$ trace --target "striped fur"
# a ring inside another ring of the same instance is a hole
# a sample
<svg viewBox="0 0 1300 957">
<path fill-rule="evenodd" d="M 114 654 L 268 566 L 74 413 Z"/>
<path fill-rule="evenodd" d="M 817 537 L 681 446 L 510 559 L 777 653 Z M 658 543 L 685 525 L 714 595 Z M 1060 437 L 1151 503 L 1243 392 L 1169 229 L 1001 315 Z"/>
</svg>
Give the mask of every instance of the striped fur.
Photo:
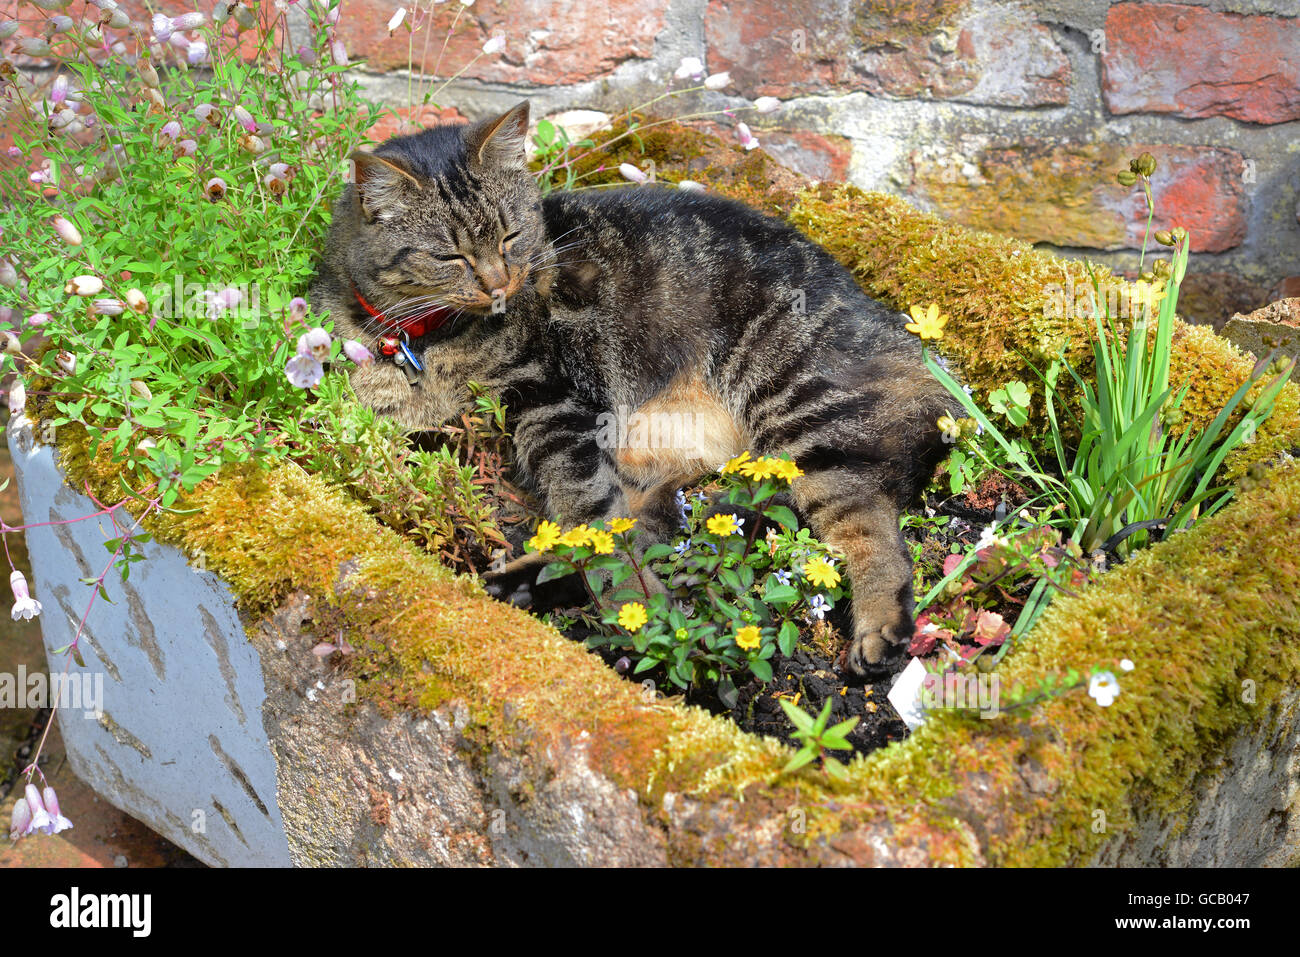
<svg viewBox="0 0 1300 957">
<path fill-rule="evenodd" d="M 935 422 L 949 406 L 899 316 L 863 294 L 845 269 L 786 224 L 731 201 L 704 194 L 648 188 L 554 194 L 542 201 L 521 159 L 527 103 L 482 125 L 436 129 L 389 141 L 358 161 L 358 182 L 340 200 L 312 297 L 317 309 L 329 309 L 337 332 L 370 344 L 376 331 L 349 291 L 352 286 L 390 316 L 436 299 L 461 311 L 452 323 L 419 341 L 427 370 L 414 387 L 388 362 L 352 373 L 360 399 L 414 429 L 432 428 L 467 407 L 469 380 L 486 385 L 507 403 L 520 480 L 538 493 L 550 514 L 568 524 L 627 514 L 637 515 L 652 536 L 667 537 L 676 529 L 675 491 L 746 447 L 760 454 L 790 454 L 806 474 L 793 485 L 795 504 L 820 538 L 844 551 L 853 588 L 854 637 L 848 661 L 859 674 L 875 670 L 912 632 L 911 564 L 898 528 L 899 511 L 924 485 L 944 449 Z M 621 411 L 688 416 L 697 428 L 691 442 L 671 447 L 609 447 L 599 426 Z"/>
</svg>

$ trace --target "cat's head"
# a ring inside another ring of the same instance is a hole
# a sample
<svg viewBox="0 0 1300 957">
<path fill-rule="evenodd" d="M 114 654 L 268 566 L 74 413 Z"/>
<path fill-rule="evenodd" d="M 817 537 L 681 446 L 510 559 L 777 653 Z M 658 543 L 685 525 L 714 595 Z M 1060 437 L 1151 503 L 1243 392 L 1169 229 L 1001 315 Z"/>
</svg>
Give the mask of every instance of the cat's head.
<svg viewBox="0 0 1300 957">
<path fill-rule="evenodd" d="M 355 181 L 344 201 L 351 204 L 353 230 L 345 252 L 350 278 L 367 299 L 389 312 L 400 314 L 442 305 L 478 313 L 491 312 L 523 288 L 531 274 L 546 264 L 549 248 L 541 213 L 539 190 L 525 163 L 524 146 L 530 109 L 526 100 L 500 116 L 470 125 L 436 127 L 414 135 L 392 138 L 373 151 L 354 153 Z"/>
</svg>

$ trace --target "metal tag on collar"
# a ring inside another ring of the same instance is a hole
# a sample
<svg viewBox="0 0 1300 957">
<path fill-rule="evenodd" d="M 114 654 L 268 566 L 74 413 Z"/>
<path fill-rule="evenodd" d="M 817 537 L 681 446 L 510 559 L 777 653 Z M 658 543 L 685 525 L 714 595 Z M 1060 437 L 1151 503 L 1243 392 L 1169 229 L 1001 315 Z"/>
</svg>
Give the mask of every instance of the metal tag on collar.
<svg viewBox="0 0 1300 957">
<path fill-rule="evenodd" d="M 403 338 L 398 344 L 400 350 L 405 357 L 410 368 L 419 373 L 424 371 L 424 367 L 409 346 L 408 342 Z"/>
</svg>

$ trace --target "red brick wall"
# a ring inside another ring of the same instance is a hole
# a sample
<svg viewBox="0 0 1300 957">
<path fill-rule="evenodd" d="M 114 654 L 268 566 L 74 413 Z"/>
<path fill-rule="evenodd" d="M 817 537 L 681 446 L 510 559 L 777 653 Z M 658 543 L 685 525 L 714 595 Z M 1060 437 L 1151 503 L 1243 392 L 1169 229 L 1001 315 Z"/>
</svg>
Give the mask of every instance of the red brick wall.
<svg viewBox="0 0 1300 957">
<path fill-rule="evenodd" d="M 659 104 L 670 113 L 704 113 L 696 120 L 731 136 L 742 119 L 774 156 L 815 178 L 849 179 L 864 187 L 894 191 L 969 225 L 994 229 L 1121 266 L 1134 264 L 1146 221 L 1139 195 L 1115 185 L 1112 174 L 1143 148 L 1157 155 L 1158 225 L 1185 225 L 1199 254 L 1193 274 L 1205 301 L 1187 303 L 1200 318 L 1213 319 L 1265 299 L 1268 289 L 1300 271 L 1300 134 L 1300 0 L 1186 0 L 1176 3 L 1123 0 L 475 0 L 425 0 L 421 16 L 411 0 L 343 0 L 338 29 L 376 99 L 406 107 L 408 60 L 443 78 L 464 71 L 420 116 L 483 115 L 529 96 L 537 117 L 575 108 L 616 112 L 662 94 L 683 57 L 699 58 L 709 73 L 729 72 L 727 87 Z M 386 25 L 399 6 L 409 6 L 420 30 L 389 33 Z M 760 95 L 780 100 L 778 111 L 760 114 L 749 108 Z M 185 0 L 157 0 L 171 14 L 194 7 Z M 502 51 L 484 55 L 482 45 L 497 37 Z M 14 0 L 0 0 L 0 17 L 16 9 Z M 292 0 L 290 11 L 316 0 Z M 41 14 L 25 3 L 23 17 Z M 145 0 L 123 0 L 141 10 Z"/>
<path fill-rule="evenodd" d="M 730 86 L 689 101 L 669 101 L 675 111 L 735 110 L 702 121 L 728 134 L 741 119 L 777 157 L 814 177 L 851 179 L 864 187 L 895 191 L 969 225 L 1002 231 L 1122 266 L 1134 264 L 1146 222 L 1141 195 L 1115 185 L 1113 174 L 1144 148 L 1157 156 L 1158 225 L 1180 224 L 1191 230 L 1198 257 L 1187 308 L 1207 321 L 1264 300 L 1270 288 L 1300 271 L 1300 150 L 1300 2 L 1296 0 L 1189 0 L 1179 3 L 1085 0 L 634 0 L 578 3 L 571 0 L 481 0 L 464 9 L 453 0 L 437 8 L 434 48 L 460 10 L 458 27 L 442 63 L 444 75 L 463 64 L 493 35 L 505 38 L 503 54 L 476 60 L 443 98 L 471 117 L 528 94 L 542 113 L 575 108 L 612 110 L 640 103 L 662 91 L 683 56 L 699 57 L 709 73 L 730 72 Z M 345 0 L 342 28 L 352 51 L 377 72 L 405 69 L 408 35 L 389 36 L 385 26 L 399 0 Z M 741 110 L 759 96 L 777 97 L 782 108 L 766 116 Z M 374 83 L 378 95 L 399 94 L 403 86 L 391 75 Z"/>
</svg>

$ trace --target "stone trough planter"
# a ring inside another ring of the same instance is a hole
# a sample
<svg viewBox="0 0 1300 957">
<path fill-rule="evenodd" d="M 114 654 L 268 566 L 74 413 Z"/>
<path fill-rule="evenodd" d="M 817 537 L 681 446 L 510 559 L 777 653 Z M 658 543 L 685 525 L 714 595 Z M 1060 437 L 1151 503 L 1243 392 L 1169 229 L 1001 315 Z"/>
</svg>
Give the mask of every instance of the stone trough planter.
<svg viewBox="0 0 1300 957">
<path fill-rule="evenodd" d="M 1075 694 L 1020 718 L 935 714 L 906 741 L 852 763 L 845 784 L 813 769 L 782 776 L 788 750 L 696 709 L 650 695 L 535 618 L 498 602 L 379 525 L 346 496 L 294 467 L 230 470 L 183 502 L 197 514 L 161 516 L 127 586 L 110 576 L 111 605 L 96 604 L 85 645 L 86 669 L 106 674 L 102 716 L 60 715 L 72 768 L 103 796 L 210 864 L 281 865 L 431 864 L 1296 865 L 1300 860 L 1300 468 L 1288 453 L 1300 445 L 1300 401 L 1292 385 L 1254 444 L 1228 464 L 1234 479 L 1259 462 L 1236 501 L 1216 516 L 1114 570 L 1076 599 L 1059 599 L 1004 667 L 1007 681 L 1126 656 L 1138 664 L 1110 709 Z M 769 202 L 847 263 L 871 293 L 898 306 L 938 300 L 952 317 L 945 347 L 975 385 L 1014 377 L 1017 349 L 1036 357 L 1087 338 L 1079 323 L 1041 320 L 1046 287 L 1077 268 L 1014 242 L 956 228 L 887 197 L 789 182 L 759 157 L 702 161 L 721 190 Z M 117 479 L 66 429 L 56 449 L 36 443 L 31 423 L 15 420 L 8 430 L 27 522 L 57 520 L 95 512 L 83 483 L 110 496 Z M 91 521 L 27 533 L 48 650 L 68 643 L 84 605 L 87 564 L 103 561 L 102 531 Z M 1207 330 L 1180 329 L 1175 375 L 1200 372 L 1190 420 L 1232 390 L 1253 362 Z M 311 648 L 344 636 L 356 653 L 322 660 Z M 683 158 L 650 141 L 661 171 Z"/>
</svg>

